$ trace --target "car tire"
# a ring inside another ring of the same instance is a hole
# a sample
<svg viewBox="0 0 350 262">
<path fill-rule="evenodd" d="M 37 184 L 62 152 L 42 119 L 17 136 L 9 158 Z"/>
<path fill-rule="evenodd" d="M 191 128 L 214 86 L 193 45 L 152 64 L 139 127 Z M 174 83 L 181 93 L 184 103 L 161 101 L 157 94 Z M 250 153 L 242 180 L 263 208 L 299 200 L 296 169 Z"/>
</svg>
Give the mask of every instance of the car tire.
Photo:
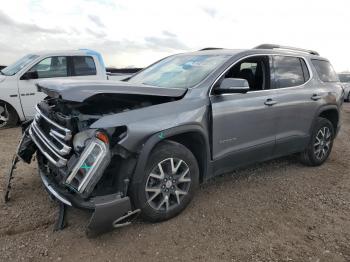
<svg viewBox="0 0 350 262">
<path fill-rule="evenodd" d="M 318 166 L 323 164 L 327 159 L 331 152 L 333 144 L 335 133 L 333 125 L 328 119 L 323 118 L 319 117 L 315 125 L 314 126 L 309 144 L 305 151 L 301 153 L 301 162 L 306 165 L 311 166 Z"/>
<path fill-rule="evenodd" d="M 172 141 L 163 141 L 153 149 L 148 159 L 148 162 L 142 177 L 132 179 L 139 182 L 133 182 L 131 188 L 131 198 L 135 208 L 141 210 L 141 217 L 145 220 L 151 222 L 160 222 L 174 217 L 184 210 L 190 202 L 199 183 L 199 170 L 197 160 L 189 149 L 183 145 Z"/>
<path fill-rule="evenodd" d="M 17 122 L 18 124 L 18 118 L 19 120 L 17 113 L 13 107 L 8 104 L 4 102 L 0 102 L 0 129 L 4 129 L 16 126 Z"/>
</svg>

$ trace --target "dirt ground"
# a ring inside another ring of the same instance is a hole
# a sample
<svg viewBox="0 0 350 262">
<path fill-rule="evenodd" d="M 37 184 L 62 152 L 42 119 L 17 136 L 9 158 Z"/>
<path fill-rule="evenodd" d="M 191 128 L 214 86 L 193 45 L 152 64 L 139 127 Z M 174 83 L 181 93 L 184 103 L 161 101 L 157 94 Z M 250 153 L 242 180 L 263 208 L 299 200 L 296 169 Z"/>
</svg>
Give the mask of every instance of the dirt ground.
<svg viewBox="0 0 350 262">
<path fill-rule="evenodd" d="M 192 202 L 184 212 L 174 219 L 158 224 L 151 224 L 139 221 L 130 226 L 119 229 L 94 239 L 85 238 L 84 229 L 90 216 L 85 212 L 72 209 L 68 210 L 68 228 L 59 232 L 52 232 L 58 210 L 57 204 L 50 201 L 36 172 L 35 164 L 30 166 L 20 163 L 15 175 L 11 202 L 5 205 L 2 199 L 0 205 L 0 261 L 154 261 L 176 260 L 181 261 L 335 261 L 350 261 L 350 104 L 344 107 L 342 130 L 336 140 L 330 159 L 322 166 L 315 168 L 306 167 L 300 164 L 295 156 L 280 159 L 261 164 L 216 178 L 201 186 Z M 5 174 L 18 141 L 20 133 L 19 129 L 0 130 L 0 194 L 4 191 Z"/>
</svg>

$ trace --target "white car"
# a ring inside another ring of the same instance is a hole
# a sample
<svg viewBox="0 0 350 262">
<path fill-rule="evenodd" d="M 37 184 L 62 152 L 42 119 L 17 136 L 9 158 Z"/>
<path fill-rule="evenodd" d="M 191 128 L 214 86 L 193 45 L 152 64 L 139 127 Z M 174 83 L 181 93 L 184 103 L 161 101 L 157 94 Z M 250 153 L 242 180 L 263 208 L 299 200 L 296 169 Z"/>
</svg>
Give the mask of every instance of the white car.
<svg viewBox="0 0 350 262">
<path fill-rule="evenodd" d="M 338 75 L 340 82 L 342 82 L 344 89 L 344 101 L 349 102 L 350 102 L 350 72 L 346 73 L 339 73 Z"/>
<path fill-rule="evenodd" d="M 74 79 L 97 80 L 105 80 L 109 78 L 113 80 L 119 80 L 128 76 L 119 74 L 107 74 L 102 56 L 96 51 L 85 49 L 80 50 L 48 52 L 43 52 L 27 55 L 16 62 L 0 71 L 0 128 L 5 128 L 13 126 L 20 122 L 34 118 L 35 112 L 35 105 L 41 101 L 47 96 L 43 93 L 38 91 L 36 85 L 38 81 L 45 79 Z"/>
</svg>

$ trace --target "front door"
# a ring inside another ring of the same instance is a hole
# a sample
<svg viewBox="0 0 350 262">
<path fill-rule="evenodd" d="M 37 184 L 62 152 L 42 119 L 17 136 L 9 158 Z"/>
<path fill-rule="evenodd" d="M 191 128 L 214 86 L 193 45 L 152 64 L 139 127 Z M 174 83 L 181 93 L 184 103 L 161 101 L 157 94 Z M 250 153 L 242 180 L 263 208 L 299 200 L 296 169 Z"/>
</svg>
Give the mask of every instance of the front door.
<svg viewBox="0 0 350 262">
<path fill-rule="evenodd" d="M 34 77 L 36 75 L 35 79 L 24 79 L 22 74 L 18 82 L 19 93 L 24 114 L 26 119 L 30 119 L 34 117 L 35 113 L 35 105 L 41 101 L 46 97 L 46 94 L 37 91 L 36 85 L 38 81 L 46 79 L 56 79 L 65 78 L 68 76 L 67 57 L 63 56 L 54 56 L 45 58 L 32 67 L 28 72 L 32 72 Z"/>
<path fill-rule="evenodd" d="M 271 58 L 267 56 L 257 56 L 248 58 L 236 64 L 227 72 L 223 78 L 227 77 L 232 78 L 242 78 L 248 81 L 251 90 L 244 94 L 232 94 L 216 95 L 214 85 L 214 91 L 211 95 L 212 113 L 212 148 L 214 164 L 214 173 L 216 174 L 224 172 L 236 167 L 244 165 L 249 163 L 268 159 L 272 156 L 272 152 L 275 145 L 275 136 L 276 114 L 274 108 L 274 95 L 275 91 L 270 89 L 270 62 Z M 221 84 L 219 79 L 218 84 Z"/>
</svg>

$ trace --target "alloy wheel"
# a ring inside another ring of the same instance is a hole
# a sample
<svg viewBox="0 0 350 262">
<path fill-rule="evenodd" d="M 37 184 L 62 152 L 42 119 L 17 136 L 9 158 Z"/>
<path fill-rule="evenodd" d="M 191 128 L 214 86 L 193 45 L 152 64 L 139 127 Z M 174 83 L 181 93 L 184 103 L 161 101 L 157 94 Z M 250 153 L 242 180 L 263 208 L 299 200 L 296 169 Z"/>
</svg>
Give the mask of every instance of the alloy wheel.
<svg viewBox="0 0 350 262">
<path fill-rule="evenodd" d="M 176 158 L 168 158 L 161 161 L 153 168 L 148 177 L 145 188 L 147 203 L 154 209 L 158 211 L 168 211 L 175 208 L 180 205 L 184 197 L 189 193 L 191 182 L 190 170 L 186 162 L 180 159 Z"/>
<path fill-rule="evenodd" d="M 314 148 L 314 152 L 315 156 L 318 160 L 321 160 L 326 157 L 329 152 L 332 136 L 330 129 L 326 126 L 323 126 L 318 132 L 315 138 Z"/>
</svg>

